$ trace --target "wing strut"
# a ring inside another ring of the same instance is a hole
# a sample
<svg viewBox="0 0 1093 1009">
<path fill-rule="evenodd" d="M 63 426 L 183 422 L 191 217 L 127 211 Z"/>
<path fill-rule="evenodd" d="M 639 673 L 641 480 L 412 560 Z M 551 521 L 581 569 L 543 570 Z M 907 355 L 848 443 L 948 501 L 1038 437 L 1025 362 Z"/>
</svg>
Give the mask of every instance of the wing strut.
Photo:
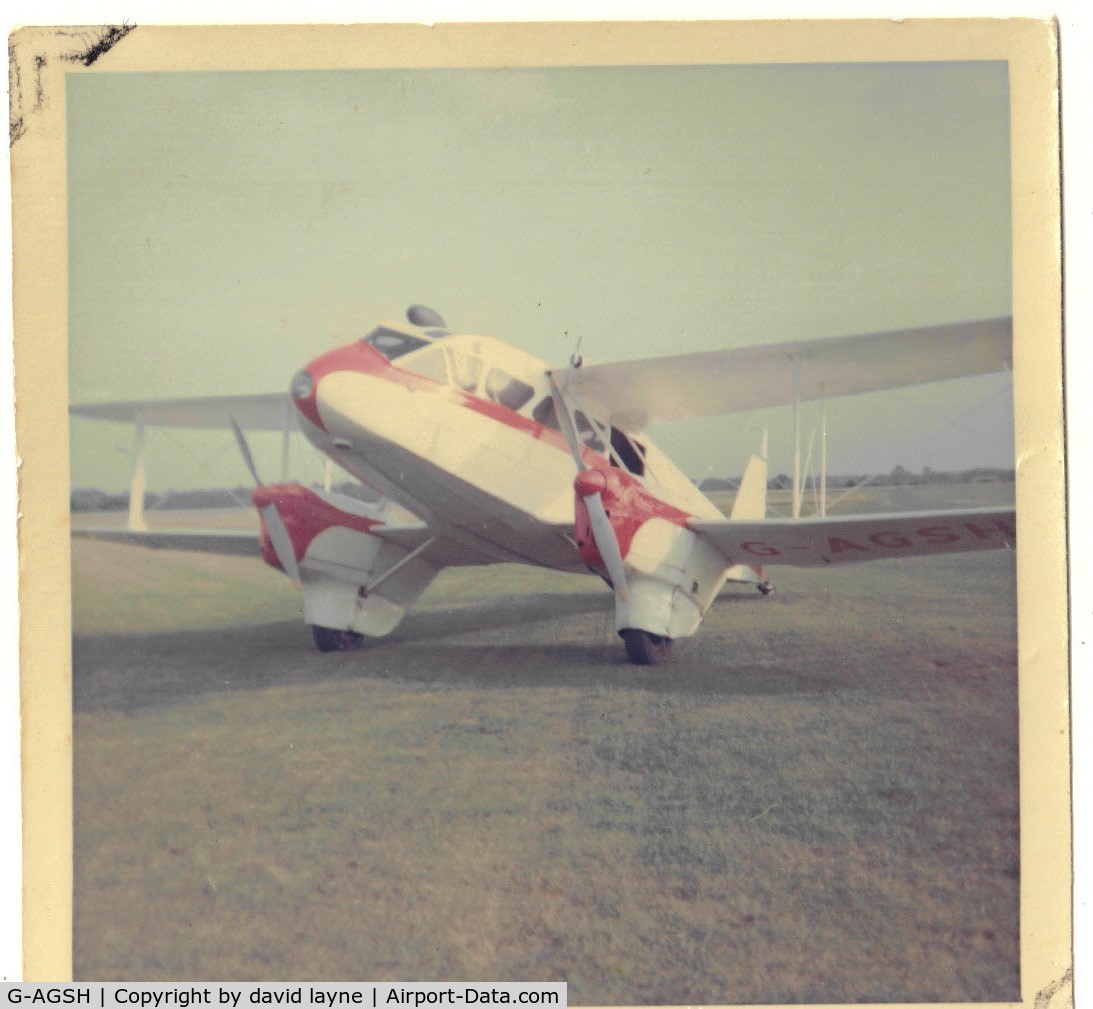
<svg viewBox="0 0 1093 1009">
<path fill-rule="evenodd" d="M 370 582 L 363 587 L 366 595 L 371 593 L 392 576 L 415 559 L 436 542 L 437 536 L 429 538 L 409 553 L 391 565 Z"/>
<path fill-rule="evenodd" d="M 793 422 L 794 454 L 791 513 L 793 519 L 800 518 L 802 495 L 802 482 L 807 483 L 809 473 L 812 473 L 814 502 L 816 489 L 815 473 L 811 470 L 812 448 L 812 439 L 816 435 L 813 427 L 803 475 L 801 468 L 801 438 L 799 364 L 795 354 L 794 361 L 793 405 Z M 827 515 L 827 402 L 823 382 L 819 387 L 820 411 L 820 455 L 819 496 L 816 510 L 821 517 Z"/>
<path fill-rule="evenodd" d="M 129 507 L 127 527 L 130 531 L 148 531 L 144 515 L 145 472 L 144 467 L 145 432 L 143 420 L 137 413 L 134 428 L 134 469 L 130 488 Z"/>
<path fill-rule="evenodd" d="M 821 517 L 825 517 L 827 513 L 826 505 L 827 489 L 827 409 L 823 383 L 820 384 L 821 425 L 820 448 L 820 483 L 819 512 Z"/>
<path fill-rule="evenodd" d="M 799 358 L 795 353 L 792 358 L 793 364 L 793 403 L 794 455 L 792 483 L 791 515 L 793 519 L 798 519 L 800 515 L 801 496 L 800 489 L 801 468 L 800 451 L 800 375 Z"/>
<path fill-rule="evenodd" d="M 291 401 L 286 398 L 284 404 L 284 423 L 282 435 L 281 478 L 282 482 L 288 482 L 289 476 L 290 438 L 293 419 Z"/>
</svg>

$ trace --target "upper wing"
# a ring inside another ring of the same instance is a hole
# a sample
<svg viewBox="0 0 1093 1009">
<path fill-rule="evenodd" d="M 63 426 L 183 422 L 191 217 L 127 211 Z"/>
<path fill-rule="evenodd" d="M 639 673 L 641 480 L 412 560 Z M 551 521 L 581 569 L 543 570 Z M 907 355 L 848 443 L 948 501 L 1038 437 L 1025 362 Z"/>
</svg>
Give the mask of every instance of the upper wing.
<svg viewBox="0 0 1093 1009">
<path fill-rule="evenodd" d="M 652 423 L 791 404 L 795 397 L 801 402 L 993 372 L 1012 367 L 1012 318 L 1005 317 L 964 323 L 707 352 L 634 361 L 585 366 L 568 373 L 566 385 L 587 412 L 633 433 Z"/>
<path fill-rule="evenodd" d="M 151 426 L 202 428 L 231 427 L 231 417 L 244 429 L 281 431 L 294 424 L 294 414 L 289 396 L 285 393 L 200 397 L 156 400 L 128 401 L 71 405 L 68 411 L 74 416 L 90 419 L 144 424 Z"/>
<path fill-rule="evenodd" d="M 240 428 L 282 431 L 295 425 L 295 413 L 287 393 L 261 394 L 122 401 L 70 405 L 69 414 L 87 419 L 179 428 L 230 428 L 234 421 Z M 496 563 L 497 558 L 445 536 L 409 515 L 392 520 L 382 508 L 350 497 L 327 493 L 327 499 L 348 513 L 382 520 L 368 531 L 373 535 L 409 552 L 422 548 L 422 558 L 437 567 Z M 99 526 L 74 526 L 72 532 L 75 537 L 105 540 L 160 549 L 258 556 L 258 531 L 183 529 L 141 530 Z"/>
<path fill-rule="evenodd" d="M 705 536 L 731 564 L 793 565 L 806 567 L 903 557 L 1012 547 L 1016 541 L 1015 511 L 1012 507 L 823 518 L 743 521 L 692 519 L 688 527 Z"/>
</svg>

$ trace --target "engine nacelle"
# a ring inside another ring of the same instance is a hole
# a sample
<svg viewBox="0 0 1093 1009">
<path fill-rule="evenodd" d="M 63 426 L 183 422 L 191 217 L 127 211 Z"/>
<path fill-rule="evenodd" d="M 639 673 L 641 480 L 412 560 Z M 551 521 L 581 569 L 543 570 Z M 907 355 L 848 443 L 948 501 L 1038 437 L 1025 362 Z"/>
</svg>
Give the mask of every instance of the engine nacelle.
<svg viewBox="0 0 1093 1009">
<path fill-rule="evenodd" d="M 306 623 L 312 625 L 351 630 L 372 637 L 380 637 L 391 633 L 438 573 L 437 569 L 419 557 L 406 561 L 410 551 L 365 532 L 333 526 L 320 534 L 312 541 L 300 566 Z"/>
<path fill-rule="evenodd" d="M 262 486 L 252 496 L 259 511 L 275 506 L 295 560 L 304 597 L 305 622 L 315 627 L 349 631 L 379 638 L 392 632 L 439 571 L 413 549 L 374 534 L 371 530 L 386 526 L 385 507 L 342 495 L 318 492 L 298 484 Z M 262 517 L 260 541 L 264 560 L 279 570 L 285 570 Z"/>
<path fill-rule="evenodd" d="M 724 559 L 710 544 L 690 530 L 663 519 L 654 518 L 644 522 L 634 535 L 626 559 L 629 577 L 629 599 L 616 599 L 616 629 L 638 628 L 653 634 L 674 639 L 693 635 L 725 582 L 726 572 Z"/>
</svg>

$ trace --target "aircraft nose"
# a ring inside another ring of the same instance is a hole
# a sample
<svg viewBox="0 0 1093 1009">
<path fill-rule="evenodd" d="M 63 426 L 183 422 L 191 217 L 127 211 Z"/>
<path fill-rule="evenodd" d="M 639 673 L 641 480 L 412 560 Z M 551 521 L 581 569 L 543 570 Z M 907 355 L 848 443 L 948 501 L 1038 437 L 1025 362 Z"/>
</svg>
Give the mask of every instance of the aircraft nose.
<svg viewBox="0 0 1093 1009">
<path fill-rule="evenodd" d="M 319 393 L 323 377 L 336 372 L 352 371 L 373 374 L 387 365 L 387 361 L 372 347 L 362 342 L 358 342 L 321 355 L 295 374 L 291 382 L 289 391 L 292 402 L 303 417 L 323 431 L 327 430 L 320 413 L 319 404 Z"/>
<path fill-rule="evenodd" d="M 305 399 L 312 394 L 314 386 L 314 379 L 311 372 L 305 369 L 296 372 L 290 385 L 290 393 L 294 400 L 300 400 Z"/>
</svg>

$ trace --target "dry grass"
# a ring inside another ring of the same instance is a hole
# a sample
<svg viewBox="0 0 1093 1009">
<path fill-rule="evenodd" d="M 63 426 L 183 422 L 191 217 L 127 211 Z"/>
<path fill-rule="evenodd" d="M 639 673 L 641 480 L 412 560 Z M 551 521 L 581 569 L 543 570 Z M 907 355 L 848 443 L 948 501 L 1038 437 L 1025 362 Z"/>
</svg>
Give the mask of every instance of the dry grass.
<svg viewBox="0 0 1093 1009">
<path fill-rule="evenodd" d="M 288 584 L 249 561 L 198 559 L 82 541 L 75 545 L 76 967 L 80 978 L 566 979 L 572 1004 L 819 1001 L 1006 1001 L 1018 998 L 1017 710 L 1013 555 L 1001 553 L 885 563 L 817 574 L 784 572 L 772 600 L 739 590 L 726 594 L 671 666 L 642 671 L 624 664 L 605 595 L 594 580 L 508 567 L 445 573 L 394 637 L 351 655 L 313 653 Z"/>
</svg>

